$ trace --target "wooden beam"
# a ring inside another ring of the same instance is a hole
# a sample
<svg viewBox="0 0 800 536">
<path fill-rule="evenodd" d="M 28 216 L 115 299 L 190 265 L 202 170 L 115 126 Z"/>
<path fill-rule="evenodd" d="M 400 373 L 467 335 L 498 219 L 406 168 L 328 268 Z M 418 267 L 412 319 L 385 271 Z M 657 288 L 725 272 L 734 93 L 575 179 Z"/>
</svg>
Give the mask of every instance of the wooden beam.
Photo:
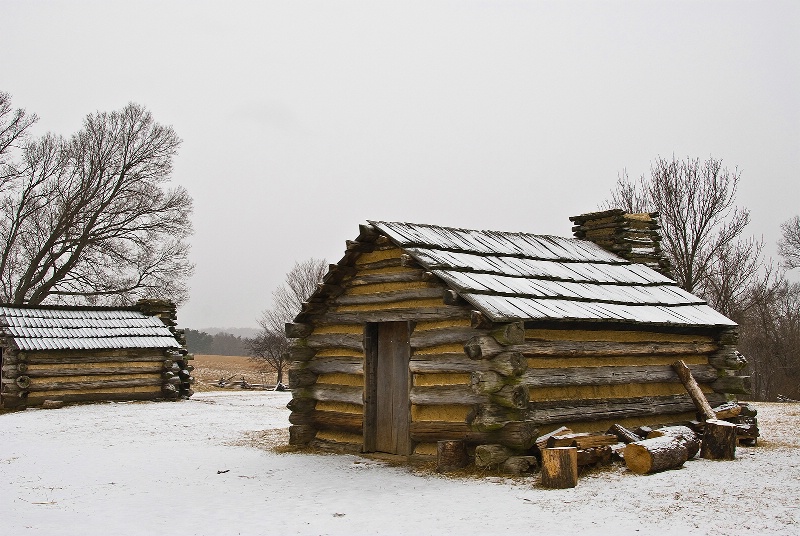
<svg viewBox="0 0 800 536">
<path fill-rule="evenodd" d="M 715 419 L 716 416 L 712 408 L 693 376 L 689 368 L 681 359 L 671 365 L 679 377 L 693 401 L 698 411 L 703 415 L 704 419 Z"/>
</svg>

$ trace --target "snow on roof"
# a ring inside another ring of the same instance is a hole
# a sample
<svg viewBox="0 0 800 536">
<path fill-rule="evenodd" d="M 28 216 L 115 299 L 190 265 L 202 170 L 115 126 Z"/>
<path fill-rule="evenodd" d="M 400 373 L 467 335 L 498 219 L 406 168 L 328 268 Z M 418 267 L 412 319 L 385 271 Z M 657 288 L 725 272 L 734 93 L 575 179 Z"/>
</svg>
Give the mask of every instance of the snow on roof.
<svg viewBox="0 0 800 536">
<path fill-rule="evenodd" d="M 458 229 L 431 225 L 392 222 L 370 221 L 371 224 L 443 281 L 463 298 L 493 321 L 534 320 L 618 321 L 653 324 L 716 326 L 733 326 L 734 322 L 709 307 L 705 301 L 683 290 L 672 280 L 646 266 L 625 260 L 586 240 L 532 234 Z"/>
<path fill-rule="evenodd" d="M 157 317 L 146 315 L 139 311 L 128 309 L 64 308 L 0 306 L 0 334 L 11 340 L 21 350 L 74 350 L 97 349 L 146 348 L 177 348 L 181 347 L 168 327 Z"/>
</svg>

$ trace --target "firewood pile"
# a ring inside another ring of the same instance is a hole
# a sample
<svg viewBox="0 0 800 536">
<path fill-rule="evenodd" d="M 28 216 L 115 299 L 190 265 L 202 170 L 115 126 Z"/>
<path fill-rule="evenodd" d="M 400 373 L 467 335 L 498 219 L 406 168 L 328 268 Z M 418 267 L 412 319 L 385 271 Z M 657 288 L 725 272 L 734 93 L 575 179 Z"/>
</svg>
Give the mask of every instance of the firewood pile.
<svg viewBox="0 0 800 536">
<path fill-rule="evenodd" d="M 734 460 L 737 445 L 756 446 L 759 433 L 756 408 L 747 402 L 728 402 L 712 409 L 684 362 L 678 361 L 672 365 L 692 398 L 698 411 L 698 420 L 668 425 L 640 426 L 631 430 L 617 422 L 604 432 L 576 432 L 564 426 L 536 438 L 524 454 L 499 444 L 484 444 L 476 446 L 474 452 L 474 464 L 480 468 L 495 468 L 507 474 L 519 475 L 532 474 L 541 469 L 541 485 L 551 488 L 568 488 L 576 486 L 580 470 L 590 467 L 623 461 L 632 473 L 647 474 L 681 467 L 684 463 L 698 456 L 708 459 Z M 447 471 L 465 466 L 470 460 L 464 441 L 439 441 L 437 471 Z"/>
<path fill-rule="evenodd" d="M 571 217 L 570 220 L 575 224 L 572 229 L 574 236 L 579 239 L 591 240 L 605 249 L 633 262 L 644 264 L 665 275 L 671 277 L 671 267 L 668 260 L 662 257 L 660 243 L 662 238 L 659 232 L 658 213 L 631 214 L 619 209 L 614 209 Z"/>
</svg>

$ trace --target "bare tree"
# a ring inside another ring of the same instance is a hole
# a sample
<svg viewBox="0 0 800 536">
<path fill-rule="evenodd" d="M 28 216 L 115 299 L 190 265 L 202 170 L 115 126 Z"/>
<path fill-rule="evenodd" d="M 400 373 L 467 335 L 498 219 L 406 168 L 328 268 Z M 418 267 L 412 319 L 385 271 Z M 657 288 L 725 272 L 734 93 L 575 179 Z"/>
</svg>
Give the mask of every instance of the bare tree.
<svg viewBox="0 0 800 536">
<path fill-rule="evenodd" d="M 249 340 L 249 351 L 254 361 L 261 364 L 268 370 L 275 372 L 277 376 L 276 382 L 279 384 L 283 383 L 283 375 L 288 365 L 288 361 L 285 355 L 289 347 L 289 342 L 285 335 L 281 333 L 264 329 L 262 323 L 262 329 L 254 338 Z"/>
<path fill-rule="evenodd" d="M 168 298 L 179 304 L 187 298 L 186 280 L 192 271 L 186 240 L 192 231 L 190 220 L 192 200 L 184 188 L 166 188 L 180 141 L 171 127 L 158 124 L 147 110 L 137 104 L 130 104 L 120 111 L 88 115 L 81 130 L 68 139 L 50 134 L 24 144 L 18 161 L 6 165 L 6 192 L 0 200 L 0 298 L 5 302 L 39 304 L 44 302 L 124 305 L 142 297 Z M 25 116 L 18 113 L 12 117 L 18 131 L 25 123 Z"/>
<path fill-rule="evenodd" d="M 18 172 L 17 167 L 13 161 L 15 150 L 19 150 L 27 136 L 27 131 L 38 119 L 36 115 L 28 115 L 24 109 L 20 108 L 14 110 L 11 105 L 11 96 L 7 93 L 0 91 L 0 192 L 4 189 L 10 179 L 16 176 Z"/>
<path fill-rule="evenodd" d="M 800 398 L 800 354 L 796 351 L 800 344 L 800 284 L 782 280 L 774 288 L 768 299 L 756 301 L 741 326 L 741 338 L 740 349 L 748 356 L 752 377 L 752 386 L 754 398 L 761 400 L 774 400 L 779 393 L 792 398 Z"/>
<path fill-rule="evenodd" d="M 747 314 L 750 309 L 765 303 L 772 299 L 776 288 L 782 284 L 783 274 L 770 263 L 765 263 L 762 256 L 763 242 L 751 238 L 747 240 L 740 240 L 723 245 L 716 254 L 710 270 L 702 285 L 702 294 L 711 307 L 740 324 L 747 321 Z"/>
<path fill-rule="evenodd" d="M 791 269 L 800 267 L 800 217 L 796 216 L 781 224 L 782 237 L 779 242 L 779 253 L 784 258 L 784 262 L 787 268 Z"/>
<path fill-rule="evenodd" d="M 273 291 L 273 303 L 272 308 L 265 310 L 259 320 L 260 332 L 250 343 L 250 351 L 252 356 L 277 373 L 277 382 L 282 383 L 283 373 L 288 365 L 285 355 L 290 343 L 284 332 L 285 324 L 291 322 L 300 311 L 302 303 L 307 300 L 316 289 L 328 269 L 325 260 L 311 258 L 301 263 L 296 262 L 294 266 L 287 274 L 284 284 Z"/>
<path fill-rule="evenodd" d="M 710 158 L 703 162 L 698 159 L 675 160 L 658 157 L 651 167 L 651 177 L 642 176 L 637 180 L 631 181 L 624 171 L 619 178 L 610 200 L 605 204 L 609 208 L 619 208 L 632 212 L 659 212 L 663 238 L 662 247 L 672 264 L 676 280 L 681 287 L 690 292 L 702 291 L 703 285 L 713 271 L 715 260 L 724 253 L 725 248 L 739 237 L 749 221 L 749 211 L 733 206 L 740 177 L 739 171 L 725 168 L 720 160 Z"/>
</svg>

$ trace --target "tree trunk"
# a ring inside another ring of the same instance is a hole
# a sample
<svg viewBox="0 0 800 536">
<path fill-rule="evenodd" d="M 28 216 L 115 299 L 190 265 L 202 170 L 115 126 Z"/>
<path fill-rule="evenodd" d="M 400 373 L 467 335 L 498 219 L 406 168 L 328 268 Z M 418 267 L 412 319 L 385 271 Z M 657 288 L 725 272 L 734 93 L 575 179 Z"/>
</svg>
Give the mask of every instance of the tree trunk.
<svg viewBox="0 0 800 536">
<path fill-rule="evenodd" d="M 541 483 L 544 487 L 557 489 L 572 488 L 576 486 L 578 477 L 577 452 L 577 448 L 573 447 L 559 447 L 557 448 L 545 448 L 542 452 L 542 460 Z"/>
<path fill-rule="evenodd" d="M 713 419 L 706 420 L 701 450 L 701 457 L 714 460 L 731 460 L 735 459 L 735 452 L 737 440 L 737 428 L 735 424 L 724 421 Z"/>
<path fill-rule="evenodd" d="M 647 474 L 682 466 L 688 458 L 688 452 L 685 446 L 674 437 L 663 436 L 628 444 L 625 448 L 623 456 L 629 470 L 639 474 Z"/>
</svg>

